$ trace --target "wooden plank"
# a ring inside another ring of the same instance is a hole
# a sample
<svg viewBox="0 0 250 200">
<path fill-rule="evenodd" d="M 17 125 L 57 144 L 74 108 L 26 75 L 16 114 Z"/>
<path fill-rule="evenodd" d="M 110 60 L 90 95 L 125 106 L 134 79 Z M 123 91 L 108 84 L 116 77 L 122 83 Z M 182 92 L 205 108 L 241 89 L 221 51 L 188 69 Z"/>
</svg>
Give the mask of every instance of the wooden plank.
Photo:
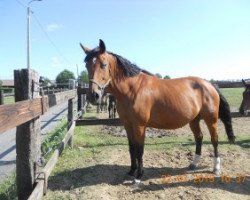
<svg viewBox="0 0 250 200">
<path fill-rule="evenodd" d="M 43 109 L 46 111 L 48 108 L 48 99 L 44 98 L 44 105 L 41 98 L 36 98 L 38 99 L 21 101 L 14 103 L 16 104 L 2 105 L 0 107 L 0 134 L 10 129 L 29 121 L 36 117 L 37 117 L 42 114 Z M 43 104 L 43 108 L 42 109 L 42 104 Z"/>
<path fill-rule="evenodd" d="M 90 88 L 84 88 L 78 87 L 77 90 L 77 95 L 86 94 L 87 94 L 87 93 L 89 89 Z"/>
<path fill-rule="evenodd" d="M 77 90 L 75 88 L 74 90 L 70 90 L 58 93 L 53 94 L 49 94 L 48 96 L 49 100 L 49 107 L 51 107 L 62 103 L 70 99 L 75 98 L 77 94 Z"/>
<path fill-rule="evenodd" d="M 29 197 L 28 200 L 41 200 L 43 197 L 44 191 L 43 193 L 44 187 L 44 180 L 38 180 L 37 184 L 36 184 L 35 188 Z"/>
<path fill-rule="evenodd" d="M 71 124 L 74 119 L 73 120 L 74 116 L 74 112 L 73 103 L 73 99 L 69 99 L 68 102 L 68 124 Z M 69 140 L 69 144 L 72 148 L 73 146 L 73 134 L 72 134 Z M 70 129 L 70 127 L 67 128 Z"/>
<path fill-rule="evenodd" d="M 3 96 L 5 97 L 14 96 L 16 95 L 13 93 L 5 93 Z"/>
<path fill-rule="evenodd" d="M 123 125 L 120 120 L 119 118 L 114 118 L 112 119 L 96 119 L 86 120 L 86 119 L 84 120 L 80 119 L 76 120 L 76 126 L 91 125 L 101 125 L 116 126 L 121 126 Z"/>
<path fill-rule="evenodd" d="M 19 118 L 23 118 L 25 116 L 34 118 L 21 125 L 17 126 L 16 131 L 16 179 L 17 193 L 18 199 L 27 199 L 30 195 L 32 193 L 36 178 L 37 167 L 36 165 L 37 161 L 41 158 L 41 150 L 40 130 L 41 128 L 39 115 L 36 117 L 35 115 L 41 111 L 41 99 L 38 99 L 38 103 L 33 106 L 39 111 L 37 112 L 28 112 L 28 115 L 22 115 L 22 110 L 20 110 L 20 113 L 17 113 Z M 33 70 L 29 69 L 24 69 L 20 70 L 14 70 L 15 96 L 16 101 L 30 100 L 35 98 L 40 97 L 39 92 L 39 74 Z M 37 101 L 30 101 L 31 104 Z M 13 109 L 12 112 L 16 112 Z"/>
<path fill-rule="evenodd" d="M 42 199 L 43 194 L 47 194 L 46 193 L 47 188 L 43 188 L 47 186 L 47 182 L 48 178 L 49 177 L 57 162 L 59 157 L 64 149 L 70 138 L 74 132 L 75 124 L 75 122 L 73 122 L 70 128 L 66 134 L 64 138 L 58 147 L 54 152 L 44 168 L 38 177 L 36 186 L 32 193 L 28 199 L 29 200 L 38 200 Z M 41 174 L 43 174 L 44 175 L 43 179 L 40 178 Z"/>
</svg>

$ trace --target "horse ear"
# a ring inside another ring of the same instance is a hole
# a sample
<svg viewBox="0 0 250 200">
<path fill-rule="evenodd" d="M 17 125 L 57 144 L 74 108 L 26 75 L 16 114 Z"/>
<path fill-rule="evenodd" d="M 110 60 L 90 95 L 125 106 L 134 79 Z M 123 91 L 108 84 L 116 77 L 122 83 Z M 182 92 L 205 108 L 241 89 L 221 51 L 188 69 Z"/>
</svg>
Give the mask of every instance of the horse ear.
<svg viewBox="0 0 250 200">
<path fill-rule="evenodd" d="M 89 48 L 85 47 L 80 43 L 81 48 L 82 48 L 86 55 L 87 54 L 91 51 Z"/>
<path fill-rule="evenodd" d="M 100 53 L 105 53 L 106 51 L 106 47 L 104 42 L 100 39 L 99 42 Z"/>
<path fill-rule="evenodd" d="M 242 82 L 245 87 L 247 86 L 245 81 L 246 80 L 242 79 Z"/>
</svg>

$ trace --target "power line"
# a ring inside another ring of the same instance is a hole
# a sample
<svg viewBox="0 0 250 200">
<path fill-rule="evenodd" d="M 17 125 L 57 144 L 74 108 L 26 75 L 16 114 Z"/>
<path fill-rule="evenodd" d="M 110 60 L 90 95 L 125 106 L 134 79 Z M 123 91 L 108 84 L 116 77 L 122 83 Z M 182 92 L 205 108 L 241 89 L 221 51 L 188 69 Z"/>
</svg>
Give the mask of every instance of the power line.
<svg viewBox="0 0 250 200">
<path fill-rule="evenodd" d="M 67 63 L 68 64 L 70 65 L 71 63 L 69 61 L 62 53 L 49 36 L 47 32 L 44 29 L 42 25 L 34 13 L 32 11 L 35 21 L 36 19 L 36 21 L 38 25 L 41 29 L 44 34 L 48 40 L 55 49 L 57 52 Z M 24 8 L 26 9 L 27 7 L 27 5 L 26 5 L 19 0 L 15 0 L 16 2 Z"/>
<path fill-rule="evenodd" d="M 60 56 L 70 65 L 70 64 L 69 60 L 65 57 L 59 49 L 51 39 L 48 34 L 44 29 L 37 17 L 33 14 L 35 19 L 37 23 L 41 29 L 42 31 L 45 35 L 48 40 L 55 49 Z"/>
<path fill-rule="evenodd" d="M 18 0 L 15 0 L 18 4 L 25 8 L 27 8 L 27 6 L 25 4 Z"/>
</svg>

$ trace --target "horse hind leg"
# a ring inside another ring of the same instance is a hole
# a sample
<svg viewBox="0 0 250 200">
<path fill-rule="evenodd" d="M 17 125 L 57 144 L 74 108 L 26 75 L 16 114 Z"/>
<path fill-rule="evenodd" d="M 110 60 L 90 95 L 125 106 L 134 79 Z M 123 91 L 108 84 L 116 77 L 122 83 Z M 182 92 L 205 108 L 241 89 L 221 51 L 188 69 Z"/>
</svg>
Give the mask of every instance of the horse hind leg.
<svg viewBox="0 0 250 200">
<path fill-rule="evenodd" d="M 189 123 L 191 124 L 189 124 L 192 131 L 194 135 L 196 143 L 196 146 L 195 157 L 193 161 L 190 165 L 189 168 L 192 170 L 196 169 L 197 166 L 201 156 L 201 152 L 203 137 L 203 135 L 200 128 L 200 123 L 199 125 L 200 120 L 199 116 L 194 119 L 194 120 Z"/>
<path fill-rule="evenodd" d="M 220 162 L 220 158 L 218 154 L 218 141 L 217 126 L 218 120 L 213 121 L 213 122 L 205 120 L 206 123 L 210 133 L 211 137 L 211 141 L 214 148 L 214 168 L 213 170 L 216 175 L 219 175 L 221 173 Z"/>
</svg>

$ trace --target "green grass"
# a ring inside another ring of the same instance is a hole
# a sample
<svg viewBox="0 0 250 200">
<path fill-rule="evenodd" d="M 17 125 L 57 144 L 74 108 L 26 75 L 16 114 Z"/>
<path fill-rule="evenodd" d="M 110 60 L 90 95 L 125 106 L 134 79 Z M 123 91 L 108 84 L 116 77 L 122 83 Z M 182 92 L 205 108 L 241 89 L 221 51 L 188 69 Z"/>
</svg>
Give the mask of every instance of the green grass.
<svg viewBox="0 0 250 200">
<path fill-rule="evenodd" d="M 47 134 L 45 138 L 42 143 L 41 147 L 42 155 L 47 161 L 50 157 L 50 156 L 53 152 L 58 146 L 61 142 L 67 132 L 67 119 L 65 118 L 58 124 L 54 130 L 48 133 Z"/>
<path fill-rule="evenodd" d="M 242 101 L 242 93 L 244 90 L 244 88 L 221 88 L 220 90 L 227 100 L 228 101 L 231 108 L 231 110 L 235 111 L 239 111 L 238 110 Z"/>
<path fill-rule="evenodd" d="M 13 104 L 15 101 L 14 96 L 7 96 L 9 97 L 4 97 L 4 104 Z"/>
<path fill-rule="evenodd" d="M 16 193 L 17 193 L 16 189 L 16 185 L 15 181 L 16 177 L 14 173 L 13 175 L 10 176 L 5 180 L 4 181 L 0 186 L 0 199 L 3 200 L 13 200 L 17 199 Z"/>
</svg>

